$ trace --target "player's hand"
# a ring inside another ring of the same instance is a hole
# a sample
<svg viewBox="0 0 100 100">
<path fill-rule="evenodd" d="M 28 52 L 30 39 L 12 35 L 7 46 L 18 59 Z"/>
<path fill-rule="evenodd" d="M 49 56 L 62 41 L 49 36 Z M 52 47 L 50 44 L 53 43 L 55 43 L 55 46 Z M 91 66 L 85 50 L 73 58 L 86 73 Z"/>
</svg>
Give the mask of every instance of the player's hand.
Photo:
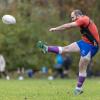
<svg viewBox="0 0 100 100">
<path fill-rule="evenodd" d="M 56 31 L 56 28 L 52 28 L 48 30 L 51 32 Z"/>
</svg>

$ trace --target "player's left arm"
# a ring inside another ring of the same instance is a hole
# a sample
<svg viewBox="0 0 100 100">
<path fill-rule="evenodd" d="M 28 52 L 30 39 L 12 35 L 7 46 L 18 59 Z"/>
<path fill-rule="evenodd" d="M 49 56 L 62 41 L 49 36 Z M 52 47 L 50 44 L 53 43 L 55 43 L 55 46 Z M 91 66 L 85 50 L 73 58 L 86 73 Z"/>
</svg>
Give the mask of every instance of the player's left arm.
<svg viewBox="0 0 100 100">
<path fill-rule="evenodd" d="M 57 27 L 53 28 L 52 28 L 48 31 L 52 31 L 50 32 L 55 31 L 60 31 L 74 27 L 77 27 L 78 26 L 76 22 L 70 22 L 72 23 L 67 23 Z"/>
</svg>

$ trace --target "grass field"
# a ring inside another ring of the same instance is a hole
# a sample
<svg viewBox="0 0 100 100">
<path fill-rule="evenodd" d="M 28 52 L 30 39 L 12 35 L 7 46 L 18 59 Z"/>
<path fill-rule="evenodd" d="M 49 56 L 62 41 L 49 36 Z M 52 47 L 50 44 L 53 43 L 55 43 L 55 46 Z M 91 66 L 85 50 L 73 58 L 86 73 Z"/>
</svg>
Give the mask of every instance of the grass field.
<svg viewBox="0 0 100 100">
<path fill-rule="evenodd" d="M 87 79 L 84 86 L 84 93 L 78 96 L 73 95 L 73 91 L 76 84 L 76 80 L 74 79 L 63 79 L 65 80 L 57 79 L 52 81 L 44 79 L 27 79 L 22 81 L 16 80 L 8 80 L 10 81 L 0 79 L 0 100 L 100 100 L 100 78 L 97 78 L 93 79 Z"/>
</svg>

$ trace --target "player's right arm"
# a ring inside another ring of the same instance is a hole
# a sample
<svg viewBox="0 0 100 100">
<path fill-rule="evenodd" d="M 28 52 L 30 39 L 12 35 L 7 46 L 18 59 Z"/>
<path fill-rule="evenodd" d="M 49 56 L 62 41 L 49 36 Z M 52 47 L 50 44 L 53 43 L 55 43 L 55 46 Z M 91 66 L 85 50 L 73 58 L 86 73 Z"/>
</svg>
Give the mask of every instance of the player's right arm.
<svg viewBox="0 0 100 100">
<path fill-rule="evenodd" d="M 77 27 L 78 26 L 76 22 L 70 22 L 72 23 L 67 23 L 57 27 L 49 29 L 49 31 L 53 32 L 54 31 L 60 31 L 68 29 L 73 27 Z"/>
</svg>

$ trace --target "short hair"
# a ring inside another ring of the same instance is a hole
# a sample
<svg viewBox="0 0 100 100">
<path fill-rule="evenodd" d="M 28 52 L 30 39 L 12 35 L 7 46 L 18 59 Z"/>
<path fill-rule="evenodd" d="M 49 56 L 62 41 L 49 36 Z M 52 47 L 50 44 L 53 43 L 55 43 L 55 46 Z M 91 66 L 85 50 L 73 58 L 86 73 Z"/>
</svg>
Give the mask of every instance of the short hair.
<svg viewBox="0 0 100 100">
<path fill-rule="evenodd" d="M 78 9 L 74 10 L 73 11 L 76 16 L 80 15 L 83 15 L 82 11 Z"/>
</svg>

